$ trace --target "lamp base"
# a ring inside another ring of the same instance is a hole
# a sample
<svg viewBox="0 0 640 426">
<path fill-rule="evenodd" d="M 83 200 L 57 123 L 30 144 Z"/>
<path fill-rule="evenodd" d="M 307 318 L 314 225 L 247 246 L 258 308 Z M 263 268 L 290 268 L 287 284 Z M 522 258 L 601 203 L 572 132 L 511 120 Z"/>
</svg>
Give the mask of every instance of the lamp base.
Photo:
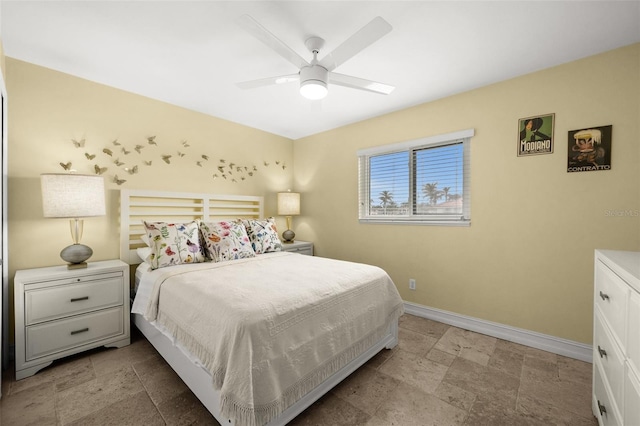
<svg viewBox="0 0 640 426">
<path fill-rule="evenodd" d="M 93 252 L 91 248 L 85 245 L 81 244 L 73 244 L 63 249 L 60 253 L 60 257 L 64 260 L 69 263 L 68 268 L 70 269 L 83 268 L 87 267 L 86 260 L 92 256 Z"/>
<path fill-rule="evenodd" d="M 67 265 L 67 269 L 71 270 L 87 268 L 88 265 L 87 262 L 83 262 L 79 263 L 68 263 Z"/>
<path fill-rule="evenodd" d="M 284 240 L 283 243 L 288 244 L 290 244 L 294 242 L 295 234 L 291 229 L 286 229 L 288 230 L 284 231 L 282 235 Z"/>
</svg>

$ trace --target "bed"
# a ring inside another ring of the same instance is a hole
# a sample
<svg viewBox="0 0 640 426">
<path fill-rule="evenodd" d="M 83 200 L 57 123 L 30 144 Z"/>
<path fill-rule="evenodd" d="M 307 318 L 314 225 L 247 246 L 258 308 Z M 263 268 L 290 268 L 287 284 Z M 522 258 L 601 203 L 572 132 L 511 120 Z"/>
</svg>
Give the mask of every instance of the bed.
<svg viewBox="0 0 640 426">
<path fill-rule="evenodd" d="M 133 322 L 218 421 L 224 425 L 285 425 L 381 350 L 396 347 L 398 339 L 398 319 L 402 312 L 402 302 L 393 283 L 386 273 L 377 267 L 274 250 L 262 250 L 254 243 L 256 255 L 196 263 L 169 264 L 154 269 L 148 256 L 139 254 L 147 245 L 141 239 L 149 230 L 149 223 L 211 224 L 246 223 L 262 223 L 264 212 L 263 197 L 129 190 L 121 190 L 121 259 L 131 265 L 137 265 L 135 276 L 136 294 L 132 309 Z"/>
</svg>

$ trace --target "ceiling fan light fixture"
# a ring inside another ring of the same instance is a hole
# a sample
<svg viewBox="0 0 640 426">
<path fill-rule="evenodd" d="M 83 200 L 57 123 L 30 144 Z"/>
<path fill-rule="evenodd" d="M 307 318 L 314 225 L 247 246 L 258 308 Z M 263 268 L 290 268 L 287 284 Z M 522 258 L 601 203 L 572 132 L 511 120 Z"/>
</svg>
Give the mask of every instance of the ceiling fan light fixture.
<svg viewBox="0 0 640 426">
<path fill-rule="evenodd" d="M 328 93 L 327 85 L 325 82 L 318 80 L 308 80 L 300 83 L 300 94 L 304 97 L 311 100 L 319 100 L 324 98 Z"/>
<path fill-rule="evenodd" d="M 301 68 L 299 75 L 300 79 L 300 94 L 304 97 L 311 100 L 317 100 L 322 99 L 327 96 L 328 90 L 327 84 L 328 76 L 328 72 L 325 68 L 318 65 L 313 65 Z"/>
</svg>

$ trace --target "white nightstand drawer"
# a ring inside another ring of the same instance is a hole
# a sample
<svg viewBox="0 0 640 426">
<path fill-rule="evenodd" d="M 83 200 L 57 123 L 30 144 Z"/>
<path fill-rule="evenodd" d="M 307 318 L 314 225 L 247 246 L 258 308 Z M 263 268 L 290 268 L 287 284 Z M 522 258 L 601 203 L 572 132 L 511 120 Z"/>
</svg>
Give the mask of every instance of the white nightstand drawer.
<svg viewBox="0 0 640 426">
<path fill-rule="evenodd" d="M 94 281 L 90 281 L 25 291 L 25 316 L 26 326 L 63 317 L 92 311 L 104 308 L 123 304 L 123 276 L 119 276 Z"/>
<path fill-rule="evenodd" d="M 593 356 L 593 362 L 601 365 L 605 376 L 605 380 L 607 380 L 613 397 L 616 402 L 621 405 L 623 401 L 624 365 L 624 357 L 611 335 L 603 323 L 600 312 L 596 309 L 594 325 L 595 329 L 595 336 Z M 618 407 L 622 410 L 622 406 Z"/>
<path fill-rule="evenodd" d="M 123 306 L 108 309 L 65 319 L 32 326 L 26 328 L 26 357 L 27 361 L 95 341 L 118 335 L 124 334 L 123 313 Z"/>
<path fill-rule="evenodd" d="M 313 243 L 304 241 L 296 241 L 292 243 L 282 243 L 282 250 L 287 252 L 296 253 L 300 254 L 313 256 Z"/>
<path fill-rule="evenodd" d="M 629 288 L 627 284 L 607 266 L 598 260 L 596 265 L 595 294 L 595 305 L 599 307 L 604 316 L 604 320 L 608 323 L 615 338 L 621 345 L 624 351 L 626 347 L 625 324 L 627 303 Z"/>
</svg>

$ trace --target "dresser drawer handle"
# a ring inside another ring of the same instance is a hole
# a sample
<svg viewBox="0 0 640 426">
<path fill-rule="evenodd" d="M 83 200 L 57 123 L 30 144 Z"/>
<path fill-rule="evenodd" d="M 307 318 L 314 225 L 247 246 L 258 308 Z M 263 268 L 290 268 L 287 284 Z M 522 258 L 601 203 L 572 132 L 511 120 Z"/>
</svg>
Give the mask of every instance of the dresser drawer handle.
<svg viewBox="0 0 640 426">
<path fill-rule="evenodd" d="M 607 356 L 607 352 L 598 345 L 598 351 L 601 358 L 605 357 Z"/>
<path fill-rule="evenodd" d="M 88 332 L 89 330 L 89 328 L 84 328 L 82 329 L 73 331 L 72 330 L 70 334 L 73 335 L 80 334 L 78 333 Z"/>
<path fill-rule="evenodd" d="M 76 298 L 72 298 L 71 297 L 70 302 L 75 302 L 79 301 L 88 300 L 89 298 L 89 296 L 86 296 L 82 297 Z"/>
<path fill-rule="evenodd" d="M 605 414 L 607 413 L 606 408 L 605 406 L 601 404 L 599 400 L 597 402 L 599 411 L 601 415 Z"/>
<path fill-rule="evenodd" d="M 603 301 L 604 300 L 609 300 L 609 296 L 601 291 L 600 290 L 599 294 Z"/>
</svg>

